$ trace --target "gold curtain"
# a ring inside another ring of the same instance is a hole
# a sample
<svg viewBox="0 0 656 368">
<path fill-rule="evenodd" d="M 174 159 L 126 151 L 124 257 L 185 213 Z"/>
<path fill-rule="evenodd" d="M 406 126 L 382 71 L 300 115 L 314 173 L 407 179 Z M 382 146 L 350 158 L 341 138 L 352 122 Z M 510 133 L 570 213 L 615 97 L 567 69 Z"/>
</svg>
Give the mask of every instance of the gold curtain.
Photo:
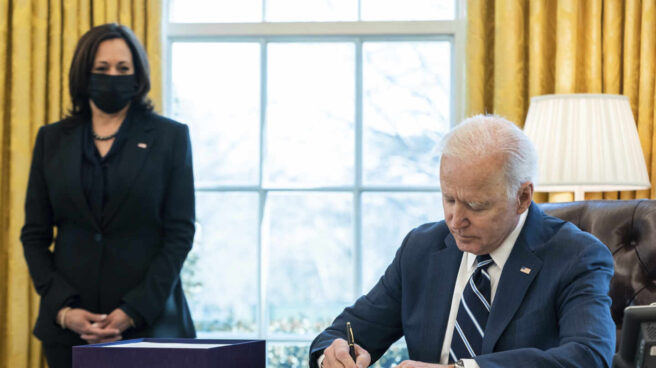
<svg viewBox="0 0 656 368">
<path fill-rule="evenodd" d="M 20 230 L 24 219 L 24 200 L 34 138 L 40 126 L 60 119 L 70 107 L 68 88 L 68 70 L 77 41 L 91 26 L 112 22 L 122 23 L 133 29 L 146 48 L 151 66 L 152 99 L 157 107 L 161 104 L 161 51 L 160 38 L 161 0 L 0 0 L 0 152 L 0 267 L 0 368 L 45 367 L 40 342 L 31 335 L 38 309 L 38 298 L 32 286 L 19 239 Z"/>
<path fill-rule="evenodd" d="M 523 127 L 531 97 L 545 94 L 564 93 L 605 93 L 626 95 L 630 100 L 652 185 L 651 189 L 633 192 L 586 193 L 586 199 L 609 199 L 656 198 L 656 109 L 656 0 L 467 0 L 467 114 L 492 113 L 503 115 Z M 572 193 L 549 194 L 548 201 L 573 201 Z M 540 201 L 548 200 L 544 193 L 535 198 Z"/>
</svg>

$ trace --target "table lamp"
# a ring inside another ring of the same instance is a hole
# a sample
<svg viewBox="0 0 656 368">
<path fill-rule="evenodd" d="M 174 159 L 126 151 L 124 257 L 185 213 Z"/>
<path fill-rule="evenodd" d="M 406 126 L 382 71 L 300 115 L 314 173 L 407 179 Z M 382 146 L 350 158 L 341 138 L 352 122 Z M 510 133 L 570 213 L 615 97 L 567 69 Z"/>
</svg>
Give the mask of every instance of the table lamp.
<svg viewBox="0 0 656 368">
<path fill-rule="evenodd" d="M 606 94 L 557 94 L 532 97 L 524 128 L 525 132 L 534 144 L 538 154 L 539 166 L 539 174 L 535 190 L 542 192 L 574 192 L 576 201 L 584 200 L 584 192 L 590 192 L 646 189 L 651 187 L 644 158 L 630 105 L 627 96 Z"/>
</svg>

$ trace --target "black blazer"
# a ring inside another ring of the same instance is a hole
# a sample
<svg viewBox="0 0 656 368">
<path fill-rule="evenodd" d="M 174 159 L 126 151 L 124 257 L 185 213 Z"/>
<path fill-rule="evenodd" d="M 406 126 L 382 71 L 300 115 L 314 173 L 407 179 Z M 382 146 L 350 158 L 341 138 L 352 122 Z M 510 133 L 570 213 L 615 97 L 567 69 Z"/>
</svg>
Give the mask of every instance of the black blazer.
<svg viewBox="0 0 656 368">
<path fill-rule="evenodd" d="M 120 156 L 117 189 L 104 206 L 102 223 L 97 223 L 88 205 L 82 188 L 81 171 L 83 124 L 68 119 L 40 128 L 35 144 L 25 204 L 25 223 L 21 235 L 26 260 L 37 291 L 41 298 L 39 313 L 34 332 L 41 341 L 75 345 L 85 343 L 75 333 L 60 328 L 56 323 L 56 313 L 71 300 L 77 300 L 76 306 L 97 313 L 109 313 L 124 303 L 139 314 L 145 322 L 140 328 L 124 331 L 123 338 L 143 337 L 195 337 L 195 332 L 187 303 L 181 287 L 179 274 L 184 261 L 191 248 L 194 234 L 194 191 L 190 140 L 187 126 L 152 113 L 130 111 L 131 122 Z M 56 230 L 54 251 L 50 251 L 54 226 Z"/>
</svg>

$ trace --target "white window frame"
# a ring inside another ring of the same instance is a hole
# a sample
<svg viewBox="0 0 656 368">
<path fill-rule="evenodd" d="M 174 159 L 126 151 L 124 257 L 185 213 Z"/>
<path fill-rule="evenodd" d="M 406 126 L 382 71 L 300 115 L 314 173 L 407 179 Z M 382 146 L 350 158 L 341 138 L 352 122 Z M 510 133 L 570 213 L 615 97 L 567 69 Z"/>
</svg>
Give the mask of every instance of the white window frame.
<svg viewBox="0 0 656 368">
<path fill-rule="evenodd" d="M 258 41 L 265 56 L 267 42 L 288 41 L 298 42 L 349 41 L 362 37 L 376 41 L 388 39 L 408 41 L 428 38 L 452 42 L 451 62 L 452 70 L 450 85 L 451 100 L 450 123 L 452 127 L 465 118 L 465 71 L 466 13 L 464 0 L 455 0 L 456 14 L 455 20 L 437 21 L 394 21 L 370 22 L 358 21 L 336 22 L 273 22 L 251 23 L 170 23 L 168 14 L 169 0 L 163 2 L 162 33 L 162 65 L 163 113 L 170 116 L 172 103 L 172 87 L 170 81 L 172 70 L 172 43 L 180 41 L 201 42 L 225 42 Z M 390 186 L 362 186 L 362 153 L 362 113 L 361 109 L 362 73 L 361 62 L 357 60 L 356 77 L 356 144 L 355 179 L 353 185 L 338 187 L 305 188 L 263 187 L 263 172 L 262 167 L 264 151 L 266 109 L 261 108 L 260 119 L 260 159 L 259 186 L 221 186 L 196 188 L 196 191 L 243 192 L 259 193 L 259 224 L 262 224 L 267 193 L 272 192 L 354 192 L 354 281 L 355 296 L 361 295 L 362 285 L 362 241 L 361 236 L 362 216 L 361 205 L 363 192 L 440 192 L 439 183 L 434 186 L 422 187 L 400 185 Z M 314 337 L 268 334 L 269 321 L 266 312 L 266 292 L 262 272 L 262 231 L 260 226 L 258 233 L 258 310 L 257 333 L 251 334 L 226 332 L 212 333 L 213 338 L 244 339 L 259 338 L 274 343 L 308 343 Z M 261 78 L 266 88 L 266 61 L 261 62 Z M 261 107 L 266 106 L 266 89 L 261 88 Z M 361 59 L 361 42 L 356 49 L 356 59 Z"/>
</svg>

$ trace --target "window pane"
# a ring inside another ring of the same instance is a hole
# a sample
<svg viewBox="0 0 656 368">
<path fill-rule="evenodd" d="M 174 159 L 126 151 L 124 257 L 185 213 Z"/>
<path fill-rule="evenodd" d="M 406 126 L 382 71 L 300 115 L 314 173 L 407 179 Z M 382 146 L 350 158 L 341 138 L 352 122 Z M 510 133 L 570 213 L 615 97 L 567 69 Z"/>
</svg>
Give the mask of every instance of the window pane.
<svg viewBox="0 0 656 368">
<path fill-rule="evenodd" d="M 259 179 L 260 79 L 260 46 L 256 43 L 187 43 L 175 42 L 172 47 L 172 91 L 173 103 L 171 110 L 173 118 L 188 124 L 190 128 L 194 159 L 194 170 L 197 187 L 216 185 L 256 185 Z"/>
<path fill-rule="evenodd" d="M 170 0 L 169 16 L 170 22 L 189 23 L 233 22 L 260 22 L 262 19 L 262 0 L 241 0 L 237 1 L 229 0 Z"/>
<path fill-rule="evenodd" d="M 267 368 L 304 368 L 309 366 L 308 360 L 309 356 L 309 348 L 310 342 L 306 343 L 291 343 L 287 344 L 279 343 L 267 343 Z"/>
<path fill-rule="evenodd" d="M 363 178 L 365 184 L 393 184 L 438 186 L 438 155 L 435 149 L 438 142 L 449 129 L 450 113 L 450 61 L 451 55 L 449 42 L 443 41 L 433 42 L 366 42 L 363 46 L 363 163 L 364 167 Z"/>
<path fill-rule="evenodd" d="M 268 47 L 268 73 L 267 120 L 265 168 L 265 184 L 276 186 L 323 186 L 353 184 L 354 147 L 355 83 L 354 46 L 350 43 L 271 43 Z"/>
<path fill-rule="evenodd" d="M 361 0 L 361 19 L 367 21 L 383 21 L 406 20 L 410 21 L 419 20 L 447 20 L 455 18 L 455 0 L 450 0 Z"/>
<path fill-rule="evenodd" d="M 266 205 L 263 229 L 263 243 L 266 274 L 269 326 L 269 333 L 297 334 L 311 336 L 324 329 L 345 306 L 353 303 L 353 270 L 352 193 L 303 193 L 283 192 L 269 194 Z"/>
<path fill-rule="evenodd" d="M 323 21 L 356 21 L 358 16 L 358 4 L 357 0 L 266 0 L 266 21 L 277 22 L 275 21 L 298 22 Z"/>
<path fill-rule="evenodd" d="M 393 259 L 405 236 L 412 229 L 424 223 L 438 221 L 443 218 L 443 213 L 440 193 L 390 193 L 368 192 L 362 194 L 362 217 L 363 293 L 368 292 L 377 282 Z"/>
<path fill-rule="evenodd" d="M 258 193 L 196 192 L 197 227 L 193 247 L 188 257 L 182 272 L 183 285 L 198 333 L 211 332 L 255 333 L 257 324 L 257 304 L 258 300 L 257 277 L 257 259 Z"/>
</svg>

